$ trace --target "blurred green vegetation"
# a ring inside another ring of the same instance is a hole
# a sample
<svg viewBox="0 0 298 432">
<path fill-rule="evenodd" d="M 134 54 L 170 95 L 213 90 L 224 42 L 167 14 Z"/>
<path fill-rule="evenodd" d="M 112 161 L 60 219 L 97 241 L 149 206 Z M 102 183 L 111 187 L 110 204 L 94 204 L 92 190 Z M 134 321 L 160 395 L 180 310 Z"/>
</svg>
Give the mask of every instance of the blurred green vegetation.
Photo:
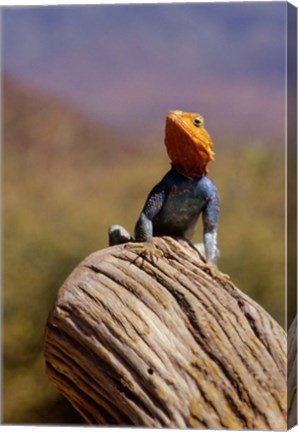
<svg viewBox="0 0 298 432">
<path fill-rule="evenodd" d="M 18 87 L 15 83 L 6 80 L 4 84 L 3 219 L 3 249 L 4 253 L 3 274 L 4 289 L 3 293 L 4 403 L 4 423 L 79 423 L 81 419 L 66 401 L 60 396 L 45 375 L 42 351 L 45 323 L 58 289 L 68 275 L 81 260 L 94 251 L 107 246 L 107 229 L 110 224 L 119 223 L 132 231 L 148 192 L 165 173 L 169 166 L 162 137 L 157 137 L 155 142 L 143 144 L 142 139 L 135 143 L 115 132 L 89 124 L 78 114 L 52 101 Z M 284 217 L 284 145 L 267 147 L 259 143 L 248 143 L 244 140 L 233 147 L 227 143 L 215 143 L 216 161 L 210 165 L 209 174 L 217 186 L 221 203 L 219 234 L 219 245 L 221 252 L 219 263 L 221 270 L 229 274 L 238 287 L 262 305 L 280 324 L 284 326 L 285 289 L 284 258 L 285 240 Z M 201 241 L 201 222 L 199 226 L 195 241 Z"/>
</svg>

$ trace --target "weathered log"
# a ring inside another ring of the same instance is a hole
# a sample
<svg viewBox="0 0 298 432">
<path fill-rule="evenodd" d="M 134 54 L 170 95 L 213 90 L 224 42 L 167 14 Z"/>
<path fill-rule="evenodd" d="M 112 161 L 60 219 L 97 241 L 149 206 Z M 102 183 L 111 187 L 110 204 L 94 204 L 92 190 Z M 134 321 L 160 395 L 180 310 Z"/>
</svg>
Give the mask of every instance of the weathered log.
<svg viewBox="0 0 298 432">
<path fill-rule="evenodd" d="M 295 317 L 289 329 L 288 334 L 288 372 L 287 376 L 288 394 L 288 428 L 291 428 L 297 424 L 297 317 Z"/>
<path fill-rule="evenodd" d="M 286 333 L 264 309 L 228 281 L 224 282 L 210 275 L 204 265 L 204 260 L 194 248 L 185 241 L 165 237 L 154 239 L 155 244 L 163 253 L 163 257 L 153 262 L 138 255 L 134 250 L 122 245 L 108 248 L 94 253 L 88 257 L 73 271 L 59 291 L 55 305 L 48 319 L 45 338 L 46 371 L 49 377 L 90 424 L 131 425 L 158 427 L 229 429 L 286 429 Z"/>
</svg>

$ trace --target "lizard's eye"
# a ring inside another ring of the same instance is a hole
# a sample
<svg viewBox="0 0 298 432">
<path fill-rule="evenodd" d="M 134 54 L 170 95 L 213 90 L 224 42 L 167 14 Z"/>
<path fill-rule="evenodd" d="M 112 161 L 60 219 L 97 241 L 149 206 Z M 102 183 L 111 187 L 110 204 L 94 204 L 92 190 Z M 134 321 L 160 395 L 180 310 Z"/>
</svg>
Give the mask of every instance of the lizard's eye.
<svg viewBox="0 0 298 432">
<path fill-rule="evenodd" d="M 199 127 L 202 125 L 202 119 L 200 117 L 196 117 L 193 121 L 194 126 Z"/>
</svg>

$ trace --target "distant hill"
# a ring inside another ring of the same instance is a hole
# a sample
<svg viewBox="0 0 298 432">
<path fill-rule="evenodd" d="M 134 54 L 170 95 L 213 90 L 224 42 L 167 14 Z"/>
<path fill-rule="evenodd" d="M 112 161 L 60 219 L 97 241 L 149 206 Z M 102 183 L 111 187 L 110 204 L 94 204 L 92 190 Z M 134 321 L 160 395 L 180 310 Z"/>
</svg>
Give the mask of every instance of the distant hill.
<svg viewBox="0 0 298 432">
<path fill-rule="evenodd" d="M 89 159 L 93 156 L 99 160 L 105 159 L 110 161 L 115 160 L 133 150 L 134 143 L 116 129 L 112 129 L 97 123 L 81 113 L 72 106 L 42 92 L 20 84 L 15 80 L 5 77 L 3 81 L 3 119 L 4 141 L 4 151 L 30 152 L 33 156 L 56 158 L 81 159 Z"/>
</svg>

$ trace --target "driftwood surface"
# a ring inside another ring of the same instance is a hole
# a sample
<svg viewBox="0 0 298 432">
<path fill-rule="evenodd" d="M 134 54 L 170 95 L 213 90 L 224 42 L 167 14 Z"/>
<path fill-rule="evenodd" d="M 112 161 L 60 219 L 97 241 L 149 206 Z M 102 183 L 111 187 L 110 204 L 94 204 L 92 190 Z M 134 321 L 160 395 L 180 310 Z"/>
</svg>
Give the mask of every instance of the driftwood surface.
<svg viewBox="0 0 298 432">
<path fill-rule="evenodd" d="M 57 387 L 90 424 L 129 425 L 156 427 L 230 429 L 287 429 L 286 404 L 286 334 L 276 321 L 259 305 L 243 293 L 230 281 L 223 282 L 209 274 L 204 265 L 204 260 L 194 248 L 185 241 L 164 237 L 154 239 L 156 247 L 163 252 L 163 256 L 155 261 L 140 257 L 134 249 L 120 245 L 98 251 L 89 256 L 72 272 L 59 291 L 56 302 L 48 320 L 45 337 L 46 372 Z"/>
<path fill-rule="evenodd" d="M 288 397 L 287 396 L 288 403 L 288 428 L 294 427 L 297 423 L 297 315 L 291 325 L 288 332 L 288 371 L 287 375 Z"/>
</svg>

